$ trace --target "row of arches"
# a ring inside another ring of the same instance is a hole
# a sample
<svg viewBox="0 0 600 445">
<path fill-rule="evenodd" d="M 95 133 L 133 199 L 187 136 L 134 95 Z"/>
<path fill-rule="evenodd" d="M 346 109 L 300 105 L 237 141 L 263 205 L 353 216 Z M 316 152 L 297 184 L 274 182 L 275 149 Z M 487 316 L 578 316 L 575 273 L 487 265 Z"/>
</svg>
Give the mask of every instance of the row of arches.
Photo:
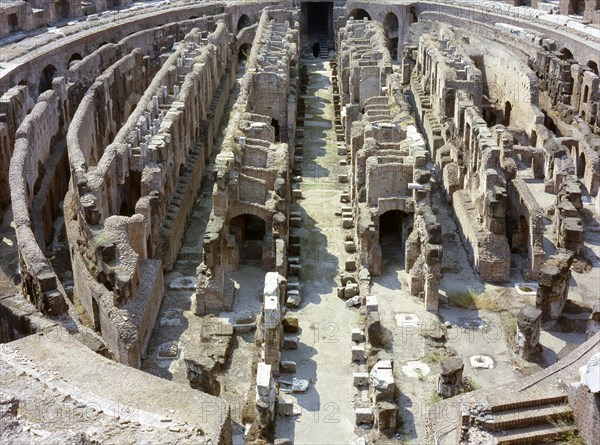
<svg viewBox="0 0 600 445">
<path fill-rule="evenodd" d="M 385 16 L 382 23 L 388 44 L 388 49 L 393 60 L 398 60 L 399 27 L 399 20 L 397 15 L 393 12 L 388 12 Z M 357 8 L 350 11 L 349 16 L 357 20 L 371 20 L 370 14 L 364 9 Z M 418 20 L 415 7 L 411 7 L 408 12 L 408 25 L 418 22 Z"/>
<path fill-rule="evenodd" d="M 39 95 L 52 88 L 52 82 L 54 78 L 59 74 L 59 69 L 53 64 L 47 64 L 43 69 L 38 80 L 37 87 L 37 91 L 38 95 Z M 66 71 L 70 68 L 73 63 L 83 59 L 83 56 L 78 52 L 74 52 L 69 58 L 66 64 Z M 17 83 L 19 85 L 28 85 L 27 79 L 23 79 Z M 107 43 L 104 43 L 99 46 L 101 46 Z"/>
<path fill-rule="evenodd" d="M 388 12 L 384 18 L 383 23 L 384 28 L 393 32 L 397 32 L 398 28 L 399 21 L 397 15 L 393 12 Z M 351 10 L 348 16 L 354 18 L 354 20 L 372 20 L 371 15 L 364 9 L 356 8 Z M 414 6 L 411 6 L 408 11 L 408 24 L 416 23 L 418 20 L 416 10 Z"/>
</svg>

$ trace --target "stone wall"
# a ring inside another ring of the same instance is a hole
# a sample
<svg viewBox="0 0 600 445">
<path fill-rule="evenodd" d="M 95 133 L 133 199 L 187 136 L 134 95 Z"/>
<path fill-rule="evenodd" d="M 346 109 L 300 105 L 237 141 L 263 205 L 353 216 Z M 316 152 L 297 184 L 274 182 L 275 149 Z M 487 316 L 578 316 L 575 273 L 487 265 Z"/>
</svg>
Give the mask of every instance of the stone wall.
<svg viewBox="0 0 600 445">
<path fill-rule="evenodd" d="M 45 173 L 45 167 L 53 149 L 53 144 L 64 129 L 63 124 L 69 120 L 65 107 L 67 96 L 66 86 L 63 77 L 54 81 L 54 89 L 46 92 L 41 96 L 30 114 L 26 117 L 16 133 L 15 149 L 10 166 L 10 177 L 13 218 L 16 226 L 17 242 L 19 246 L 19 262 L 21 271 L 23 292 L 42 313 L 55 315 L 67 311 L 65 292 L 50 263 L 44 255 L 45 247 L 42 240 L 36 240 L 34 223 L 36 219 L 31 216 L 32 205 Z M 52 178 L 54 172 L 50 171 L 46 174 Z M 56 206 L 56 202 L 49 202 L 49 206 Z"/>
<path fill-rule="evenodd" d="M 526 279 L 535 279 L 540 269 L 545 257 L 543 242 L 544 233 L 543 210 L 522 179 L 514 179 L 508 183 L 508 190 L 510 207 L 508 221 L 508 227 L 510 239 L 511 252 L 521 254 L 525 261 L 522 270 Z"/>
<path fill-rule="evenodd" d="M 163 267 L 172 268 L 203 173 L 233 80 L 228 32 L 223 21 L 215 25 L 206 22 L 207 31 L 192 30 L 172 54 L 161 54 L 162 66 L 155 76 L 150 66 L 157 63 L 135 51 L 104 73 L 113 83 L 100 79 L 88 92 L 69 128 L 68 145 L 72 174 L 72 192 L 70 204 L 74 206 L 76 219 L 71 220 L 69 233 L 74 267 L 79 270 L 74 277 L 76 286 L 88 290 L 80 295 L 82 306 L 107 339 L 119 360 L 136 367 L 143 355 L 159 308 L 163 290 Z M 121 100 L 122 109 L 115 106 L 127 82 L 131 83 L 129 100 Z M 129 326 L 114 325 L 115 319 L 111 314 L 124 313 Z M 133 66 L 143 75 L 136 81 Z M 118 69 L 127 66 L 123 74 Z"/>
<path fill-rule="evenodd" d="M 215 187 L 213 191 L 213 207 L 203 242 L 203 260 L 197 270 L 197 313 L 203 314 L 207 311 L 231 308 L 233 297 L 233 287 L 227 273 L 237 270 L 248 217 L 257 217 L 265 223 L 263 242 L 262 265 L 265 270 L 275 270 L 283 276 L 287 275 L 286 264 L 290 194 L 289 185 L 292 155 L 289 147 L 294 147 L 296 112 L 296 96 L 298 89 L 298 23 L 295 14 L 278 10 L 265 10 L 261 15 L 236 104 L 233 109 L 222 146 L 215 163 Z M 267 101 L 252 101 L 258 96 L 271 98 Z"/>
<path fill-rule="evenodd" d="M 489 128 L 481 114 L 483 91 L 480 71 L 459 44 L 453 32 L 444 26 L 437 30 L 438 39 L 426 33 L 420 37 L 418 50 L 405 52 L 406 58 L 413 60 L 405 66 L 413 66 L 410 82 L 413 102 L 418 114 L 420 126 L 425 130 L 432 159 L 436 161 L 437 175 L 442 178 L 449 201 L 453 203 L 455 217 L 473 263 L 480 276 L 487 281 L 503 281 L 507 279 L 510 265 L 508 244 L 505 233 L 505 218 L 507 205 L 506 178 L 500 163 L 501 151 L 497 144 L 497 136 Z M 442 82 L 438 79 L 457 79 L 453 82 Z M 441 99 L 440 106 L 434 105 Z M 412 59 L 414 53 L 417 60 Z"/>
<path fill-rule="evenodd" d="M 383 239 L 383 221 L 390 216 L 398 226 L 394 248 L 402 252 L 402 265 L 408 275 L 408 292 L 423 298 L 428 310 L 437 311 L 439 282 L 441 275 L 441 229 L 430 207 L 430 185 L 431 173 L 427 167 L 429 156 L 424 139 L 415 126 L 415 121 L 410 112 L 410 107 L 402 92 L 400 76 L 391 74 L 391 62 L 382 27 L 373 21 L 350 19 L 338 34 L 339 43 L 338 68 L 343 121 L 346 128 L 347 144 L 350 148 L 350 202 L 357 221 L 356 228 L 359 268 L 365 268 L 372 275 L 381 275 L 385 256 L 391 252 L 384 253 L 382 246 L 391 242 Z M 373 84 L 369 87 L 355 86 L 364 82 Z"/>
<path fill-rule="evenodd" d="M 80 16 L 82 13 L 82 0 L 76 0 L 67 1 L 63 0 L 38 0 L 34 2 L 12 2 L 0 8 L 0 38 L 4 37 L 15 32 L 25 32 L 49 25 L 55 22 Z"/>
<path fill-rule="evenodd" d="M 2 209 L 8 205 L 11 201 L 8 176 L 10 161 L 13 155 L 15 140 L 15 134 L 16 130 L 26 116 L 34 106 L 34 101 L 30 98 L 27 86 L 21 85 L 10 88 L 0 99 L 0 115 L 4 118 L 0 120 L 0 221 L 2 218 Z"/>
</svg>

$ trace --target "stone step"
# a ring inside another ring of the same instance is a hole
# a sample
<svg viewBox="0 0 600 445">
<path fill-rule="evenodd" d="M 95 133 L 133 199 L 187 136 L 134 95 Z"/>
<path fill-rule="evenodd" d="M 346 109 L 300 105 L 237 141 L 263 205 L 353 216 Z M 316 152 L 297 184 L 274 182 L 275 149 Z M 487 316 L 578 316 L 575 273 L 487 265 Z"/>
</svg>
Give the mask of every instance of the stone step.
<svg viewBox="0 0 600 445">
<path fill-rule="evenodd" d="M 566 403 L 567 397 L 565 393 L 561 391 L 545 388 L 541 391 L 527 391 L 519 393 L 515 393 L 499 394 L 488 399 L 491 406 L 492 413 L 506 410 L 529 407 L 544 405 Z"/>
<path fill-rule="evenodd" d="M 488 428 L 493 431 L 497 431 L 505 429 L 510 429 L 530 425 L 539 424 L 566 418 L 573 413 L 569 405 L 563 405 L 550 405 L 538 406 L 502 411 L 493 415 L 493 419 L 492 423 L 487 424 Z"/>
<path fill-rule="evenodd" d="M 574 425 L 560 426 L 547 423 L 541 425 L 531 426 L 512 430 L 506 433 L 493 433 L 499 445 L 533 444 L 538 444 L 548 440 L 558 439 L 568 433 L 577 431 L 577 429 Z"/>
</svg>

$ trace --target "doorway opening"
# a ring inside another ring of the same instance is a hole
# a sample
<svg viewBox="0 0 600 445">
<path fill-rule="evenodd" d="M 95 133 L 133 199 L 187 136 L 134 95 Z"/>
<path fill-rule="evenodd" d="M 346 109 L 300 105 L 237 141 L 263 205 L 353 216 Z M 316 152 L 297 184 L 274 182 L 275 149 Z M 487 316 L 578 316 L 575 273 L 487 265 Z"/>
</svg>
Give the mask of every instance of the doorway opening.
<svg viewBox="0 0 600 445">
<path fill-rule="evenodd" d="M 266 222 L 261 218 L 257 216 L 249 214 L 243 214 L 232 219 L 229 224 L 230 230 L 230 234 L 234 235 L 236 240 L 238 257 L 238 265 L 249 265 L 262 267 L 264 240 L 266 233 Z"/>
<path fill-rule="evenodd" d="M 315 42 L 326 45 L 333 40 L 333 2 L 304 2 L 301 6 L 304 20 L 306 36 L 306 40 L 312 48 Z"/>
<path fill-rule="evenodd" d="M 396 263 L 402 264 L 404 256 L 403 235 L 402 230 L 405 217 L 407 216 L 405 212 L 398 210 L 391 210 L 382 214 L 379 218 L 379 241 L 381 248 L 383 262 L 387 260 Z"/>
</svg>

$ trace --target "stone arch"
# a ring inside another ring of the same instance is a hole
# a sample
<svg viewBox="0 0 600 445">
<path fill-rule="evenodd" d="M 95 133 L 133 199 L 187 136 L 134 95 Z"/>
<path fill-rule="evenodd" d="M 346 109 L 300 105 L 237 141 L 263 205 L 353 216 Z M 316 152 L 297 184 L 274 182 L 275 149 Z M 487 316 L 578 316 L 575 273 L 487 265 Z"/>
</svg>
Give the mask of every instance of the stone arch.
<svg viewBox="0 0 600 445">
<path fill-rule="evenodd" d="M 408 14 L 408 21 L 409 25 L 418 22 L 418 17 L 417 15 L 415 6 L 411 6 L 409 9 Z"/>
<path fill-rule="evenodd" d="M 573 61 L 574 59 L 572 52 L 569 49 L 565 47 L 563 47 L 559 52 L 559 58 L 564 61 Z"/>
<path fill-rule="evenodd" d="M 576 161 L 577 171 L 577 177 L 581 179 L 584 178 L 585 174 L 586 166 L 586 158 L 584 150 L 581 150 L 581 151 L 578 156 Z"/>
<path fill-rule="evenodd" d="M 72 63 L 83 59 L 80 53 L 75 52 L 75 53 L 72 54 L 68 61 L 67 65 L 67 69 L 69 69 L 71 67 Z"/>
<path fill-rule="evenodd" d="M 378 239 L 381 251 L 381 256 L 382 262 L 385 260 L 391 260 L 392 262 L 402 264 L 404 256 L 405 242 L 411 229 L 405 226 L 409 215 L 405 212 L 401 210 L 393 208 L 385 211 L 380 214 L 377 220 L 377 229 Z"/>
<path fill-rule="evenodd" d="M 267 221 L 260 216 L 248 213 L 243 213 L 229 220 L 229 234 L 235 237 L 236 243 L 237 264 L 244 264 L 257 266 L 261 267 L 263 263 L 263 252 L 268 232 L 268 228 Z"/>
<path fill-rule="evenodd" d="M 238 53 L 238 62 L 247 60 L 249 58 L 252 46 L 248 43 L 245 43 L 240 46 Z"/>
<path fill-rule="evenodd" d="M 248 27 L 252 25 L 252 21 L 248 15 L 244 14 L 239 18 L 237 25 L 237 30 L 238 32 L 247 27 Z"/>
<path fill-rule="evenodd" d="M 512 105 L 510 101 L 506 101 L 505 103 L 504 110 L 504 124 L 506 127 L 510 126 L 511 121 Z"/>
<path fill-rule="evenodd" d="M 597 62 L 593 61 L 594 60 L 589 60 L 587 63 L 587 67 L 591 69 L 596 75 L 600 75 Z"/>
<path fill-rule="evenodd" d="M 388 49 L 393 60 L 397 60 L 398 44 L 399 21 L 397 15 L 393 12 L 388 12 L 384 18 L 383 25 L 388 43 Z"/>
<path fill-rule="evenodd" d="M 369 13 L 365 10 L 360 8 L 356 8 L 352 10 L 351 10 L 349 14 L 349 18 L 350 16 L 356 20 L 362 20 L 366 18 L 366 19 L 371 20 L 371 17 Z"/>
<path fill-rule="evenodd" d="M 57 72 L 57 68 L 52 64 L 48 64 L 43 70 L 39 82 L 38 93 L 41 94 L 46 91 L 52 89 L 52 81 L 55 76 Z"/>
<path fill-rule="evenodd" d="M 589 85 L 585 85 L 583 93 L 583 102 L 584 104 L 588 102 L 589 96 Z"/>
<path fill-rule="evenodd" d="M 274 142 L 276 143 L 281 142 L 281 135 L 279 122 L 276 118 L 271 118 L 271 125 L 274 129 Z"/>
</svg>

